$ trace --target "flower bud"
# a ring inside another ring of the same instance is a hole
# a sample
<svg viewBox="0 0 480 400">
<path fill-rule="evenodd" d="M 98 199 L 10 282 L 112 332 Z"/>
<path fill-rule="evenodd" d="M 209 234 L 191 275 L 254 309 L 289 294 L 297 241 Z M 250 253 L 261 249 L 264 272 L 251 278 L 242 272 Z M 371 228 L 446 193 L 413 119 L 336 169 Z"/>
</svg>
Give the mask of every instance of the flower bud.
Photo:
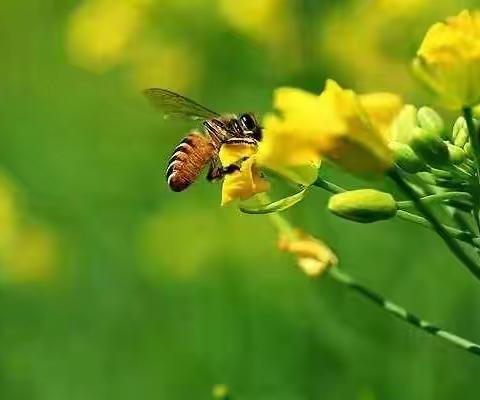
<svg viewBox="0 0 480 400">
<path fill-rule="evenodd" d="M 417 113 L 417 118 L 419 126 L 422 128 L 440 136 L 442 136 L 444 132 L 444 124 L 443 120 L 437 112 L 431 108 L 427 107 L 421 107 Z"/>
<path fill-rule="evenodd" d="M 417 173 L 421 171 L 426 171 L 428 167 L 415 153 L 409 145 L 397 142 L 390 142 L 389 146 L 392 151 L 394 155 L 395 162 L 400 168 L 409 173 Z"/>
<path fill-rule="evenodd" d="M 328 207 L 331 212 L 340 217 L 353 221 L 363 223 L 370 223 L 394 217 L 397 211 L 397 204 L 393 196 L 388 193 L 383 192 L 372 189 L 362 189 L 358 190 L 349 191 L 333 195 L 329 200 Z"/>
<path fill-rule="evenodd" d="M 422 181 L 429 185 L 435 186 L 436 184 L 437 186 L 437 180 L 435 176 L 431 173 L 427 172 L 421 172 L 416 175 L 422 180 Z"/>
<path fill-rule="evenodd" d="M 474 156 L 473 152 L 473 148 L 470 141 L 467 141 L 463 147 L 463 151 L 464 150 L 468 157 L 472 157 Z"/>
<path fill-rule="evenodd" d="M 417 110 L 415 106 L 411 105 L 405 105 L 400 112 L 391 125 L 390 130 L 392 140 L 400 143 L 409 144 L 410 142 L 413 129 L 417 126 Z"/>
<path fill-rule="evenodd" d="M 454 124 L 452 131 L 452 139 L 453 143 L 457 146 L 462 147 L 465 145 L 469 138 L 468 129 L 467 124 L 465 119 L 462 116 L 458 118 Z"/>
<path fill-rule="evenodd" d="M 449 155 L 449 159 L 451 163 L 455 164 L 459 164 L 463 162 L 466 159 L 467 155 L 463 148 L 457 146 L 447 142 L 447 146 Z"/>
<path fill-rule="evenodd" d="M 432 166 L 443 166 L 449 162 L 449 152 L 446 144 L 437 134 L 419 127 L 414 129 L 411 145 L 412 148 L 419 157 Z"/>
</svg>

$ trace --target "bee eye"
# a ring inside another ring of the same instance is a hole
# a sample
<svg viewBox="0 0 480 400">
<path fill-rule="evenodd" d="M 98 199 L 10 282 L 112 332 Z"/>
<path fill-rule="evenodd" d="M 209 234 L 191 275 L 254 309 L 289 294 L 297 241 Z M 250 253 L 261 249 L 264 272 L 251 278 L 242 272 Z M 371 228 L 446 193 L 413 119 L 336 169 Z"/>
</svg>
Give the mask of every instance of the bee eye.
<svg viewBox="0 0 480 400">
<path fill-rule="evenodd" d="M 240 122 L 245 129 L 250 131 L 254 131 L 256 129 L 257 125 L 255 120 L 253 116 L 249 114 L 242 114 L 240 118 Z"/>
</svg>

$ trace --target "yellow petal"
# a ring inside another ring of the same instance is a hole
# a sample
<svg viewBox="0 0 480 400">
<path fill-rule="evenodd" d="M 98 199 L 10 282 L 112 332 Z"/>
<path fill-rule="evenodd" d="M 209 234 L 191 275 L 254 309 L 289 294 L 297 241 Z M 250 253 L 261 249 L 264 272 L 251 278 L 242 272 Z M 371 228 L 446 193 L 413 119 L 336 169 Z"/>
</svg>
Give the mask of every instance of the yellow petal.
<svg viewBox="0 0 480 400">
<path fill-rule="evenodd" d="M 223 166 L 227 166 L 238 162 L 245 158 L 248 158 L 255 154 L 257 150 L 256 147 L 250 144 L 238 143 L 233 144 L 225 144 L 221 146 L 219 153 L 219 157 L 221 162 Z"/>
<path fill-rule="evenodd" d="M 373 93 L 371 94 L 359 95 L 359 100 L 362 107 L 368 115 L 372 123 L 380 132 L 385 137 L 388 133 L 389 127 L 402 108 L 403 104 L 401 97 L 395 94 L 389 93 Z"/>
<path fill-rule="evenodd" d="M 275 91 L 274 106 L 280 112 L 280 116 L 269 115 L 264 118 L 264 138 L 260 144 L 256 158 L 259 166 L 273 170 L 290 180 L 303 185 L 310 185 L 316 178 L 321 159 L 329 159 L 348 171 L 367 176 L 381 175 L 393 165 L 392 153 L 388 146 L 387 134 L 389 126 L 401 108 L 402 101 L 398 96 L 388 93 L 376 93 L 359 96 L 352 91 L 343 89 L 334 81 L 328 79 L 325 89 L 319 96 L 299 89 L 291 88 L 280 88 Z"/>
<path fill-rule="evenodd" d="M 228 175 L 224 178 L 222 190 L 222 206 L 236 199 L 245 200 L 258 193 L 268 191 L 270 187 L 268 181 L 262 179 L 257 168 L 254 163 L 254 157 L 251 157 L 242 163 L 240 171 L 238 171 Z"/>
<path fill-rule="evenodd" d="M 306 186 L 310 185 L 317 178 L 318 170 L 320 163 L 320 157 L 316 149 L 315 141 L 307 136 L 299 134 L 294 130 L 280 121 L 277 117 L 271 115 L 264 118 L 264 124 L 263 139 L 259 145 L 259 149 L 256 157 L 257 163 L 263 167 L 272 170 L 281 175 L 290 181 Z"/>
<path fill-rule="evenodd" d="M 95 72 L 103 72 L 115 66 L 126 58 L 129 47 L 142 26 L 144 13 L 149 2 L 145 0 L 100 0 L 90 1 L 86 0 L 75 10 L 70 19 L 68 30 L 68 49 L 70 57 L 75 64 Z"/>
<path fill-rule="evenodd" d="M 417 57 L 414 61 L 414 71 L 418 78 L 424 82 L 438 97 L 445 106 L 452 109 L 456 109 L 477 104 L 480 100 L 480 12 L 470 12 L 465 10 L 456 16 L 447 19 L 446 23 L 436 23 L 428 31 L 417 53 Z"/>
<path fill-rule="evenodd" d="M 350 172 L 368 176 L 372 176 L 384 173 L 393 163 L 393 158 L 387 142 L 386 128 L 392 121 L 396 113 L 397 107 L 400 111 L 399 102 L 395 95 L 379 94 L 361 97 L 356 95 L 353 91 L 342 89 L 336 82 L 329 80 L 320 98 L 325 107 L 334 109 L 339 118 L 343 120 L 346 127 L 342 132 L 326 131 L 319 137 L 319 146 L 320 154 L 329 159 Z"/>
<path fill-rule="evenodd" d="M 318 96 L 297 88 L 278 88 L 274 94 L 274 108 L 282 113 L 282 118 L 272 115 L 267 115 L 263 122 L 264 129 L 263 138 L 256 157 L 259 165 L 272 170 L 283 176 L 290 181 L 308 186 L 316 179 L 321 160 L 318 150 L 318 134 L 326 125 L 338 132 L 345 128 L 343 122 L 336 117 L 332 109 L 321 107 Z"/>
<path fill-rule="evenodd" d="M 309 276 L 317 276 L 324 272 L 329 267 L 335 266 L 338 262 L 338 259 L 329 247 L 321 241 L 311 236 L 306 234 L 299 230 L 295 230 L 289 234 L 284 234 L 280 236 L 278 243 L 278 248 L 282 251 L 288 252 L 297 256 L 297 261 L 300 268 Z"/>
</svg>

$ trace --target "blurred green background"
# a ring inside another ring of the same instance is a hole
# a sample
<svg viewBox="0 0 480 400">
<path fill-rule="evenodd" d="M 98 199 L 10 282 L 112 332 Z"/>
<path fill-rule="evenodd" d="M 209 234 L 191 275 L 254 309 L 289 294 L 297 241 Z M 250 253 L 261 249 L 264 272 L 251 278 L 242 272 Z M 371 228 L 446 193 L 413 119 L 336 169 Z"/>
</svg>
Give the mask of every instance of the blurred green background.
<svg viewBox="0 0 480 400">
<path fill-rule="evenodd" d="M 243 215 L 233 207 L 220 208 L 220 187 L 201 180 L 182 194 L 170 192 L 164 180 L 165 161 L 192 124 L 163 120 L 143 99 L 141 89 L 152 86 L 169 87 L 220 111 L 253 110 L 260 114 L 271 109 L 271 94 L 277 86 L 292 85 L 319 92 L 327 76 L 359 91 L 396 91 L 413 103 L 429 102 L 409 75 L 408 64 L 429 25 L 476 2 L 412 0 L 345 1 L 291 0 L 16 0 L 0 4 L 0 342 L 0 397 L 8 399 L 210 399 L 213 384 L 227 383 L 236 400 L 357 399 L 478 399 L 479 360 L 395 320 L 328 279 L 314 285 L 297 270 L 293 259 L 275 250 L 276 236 L 265 217 Z M 335 249 L 345 270 L 414 312 L 474 340 L 480 340 L 480 298 L 477 285 L 435 236 L 421 228 L 396 221 L 366 226 L 340 221 L 326 212 L 327 194 L 317 191 L 287 214 L 297 225 L 328 242 Z M 358 186 L 362 183 L 327 168 L 325 173 L 346 185 Z"/>
</svg>

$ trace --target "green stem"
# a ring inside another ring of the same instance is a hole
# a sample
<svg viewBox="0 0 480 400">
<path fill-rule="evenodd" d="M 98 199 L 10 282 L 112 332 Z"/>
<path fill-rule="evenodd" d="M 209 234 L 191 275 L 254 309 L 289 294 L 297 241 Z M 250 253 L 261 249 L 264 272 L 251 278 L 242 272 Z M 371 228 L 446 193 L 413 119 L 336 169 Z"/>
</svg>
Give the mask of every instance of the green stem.
<svg viewBox="0 0 480 400">
<path fill-rule="evenodd" d="M 388 313 L 413 326 L 429 334 L 442 339 L 453 345 L 480 356 L 480 347 L 479 345 L 459 336 L 444 330 L 427 321 L 423 320 L 396 304 L 390 301 L 385 299 L 370 289 L 356 282 L 352 277 L 336 268 L 329 268 L 329 276 L 341 284 L 353 290 L 369 301 L 379 306 Z"/>
<path fill-rule="evenodd" d="M 475 237 L 469 232 L 445 225 L 442 225 L 445 230 L 454 238 L 464 242 L 480 249 L 480 239 Z M 406 221 L 411 222 L 430 229 L 435 230 L 431 222 L 425 218 L 415 214 L 413 214 L 403 210 L 398 210 L 396 215 L 397 217 Z"/>
<path fill-rule="evenodd" d="M 419 200 L 425 204 L 429 204 L 446 200 L 457 200 L 472 201 L 472 197 L 469 193 L 463 192 L 445 192 L 443 193 L 439 193 L 426 196 L 420 198 Z M 400 201 L 396 203 L 401 209 L 415 207 L 414 201 Z"/>
<path fill-rule="evenodd" d="M 344 286 L 355 291 L 368 300 L 379 306 L 385 311 L 427 333 L 433 335 L 469 352 L 480 355 L 480 346 L 466 339 L 437 327 L 431 323 L 417 317 L 398 305 L 383 298 L 372 290 L 365 286 L 357 282 L 350 276 L 341 271 L 337 266 L 327 269 L 329 276 Z M 291 234 L 293 228 L 289 221 L 281 215 L 277 213 L 273 213 L 269 215 L 274 225 L 280 234 Z"/>
<path fill-rule="evenodd" d="M 480 165 L 479 161 L 480 157 L 480 138 L 474 124 L 472 108 L 470 107 L 463 107 L 463 114 L 466 121 L 467 126 L 471 145 L 472 145 L 476 171 L 478 183 L 480 183 Z M 475 222 L 478 230 L 480 234 L 480 232 L 479 201 L 480 197 L 478 184 L 475 193 L 474 209 L 472 211 Z"/>
<path fill-rule="evenodd" d="M 480 280 L 480 268 L 470 257 L 453 237 L 449 233 L 430 210 L 420 199 L 408 183 L 403 180 L 396 170 L 392 170 L 389 175 L 396 182 L 399 187 L 415 204 L 418 210 L 431 224 L 433 228 L 452 252 L 475 277 Z"/>
<path fill-rule="evenodd" d="M 325 180 L 322 178 L 318 177 L 316 181 L 312 185 L 326 190 L 334 194 L 342 193 L 346 191 L 346 190 L 339 186 L 335 184 Z"/>
<path fill-rule="evenodd" d="M 463 107 L 463 114 L 467 125 L 470 141 L 473 149 L 473 153 L 475 161 L 475 165 L 477 174 L 477 178 L 480 184 L 480 166 L 479 162 L 480 152 L 480 139 L 478 134 L 476 131 L 473 119 L 473 113 L 471 107 Z"/>
</svg>

